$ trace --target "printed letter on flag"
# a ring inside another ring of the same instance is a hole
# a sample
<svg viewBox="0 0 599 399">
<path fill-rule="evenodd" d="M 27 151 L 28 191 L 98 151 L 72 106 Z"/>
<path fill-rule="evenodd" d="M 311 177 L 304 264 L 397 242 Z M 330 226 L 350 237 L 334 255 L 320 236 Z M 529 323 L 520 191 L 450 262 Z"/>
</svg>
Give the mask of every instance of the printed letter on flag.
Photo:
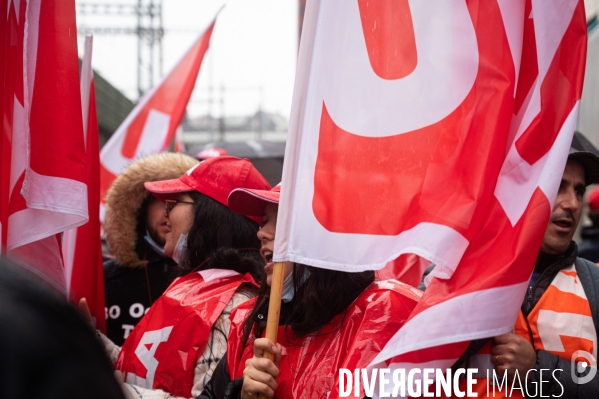
<svg viewBox="0 0 599 399">
<path fill-rule="evenodd" d="M 7 0 L 0 2 L 4 21 L 0 30 L 0 44 L 3 56 L 0 61 L 3 84 L 1 89 L 3 121 L 1 143 L 0 213 L 2 253 L 31 266 L 31 270 L 62 291 L 66 291 L 60 245 L 60 233 L 85 223 L 88 219 L 87 200 L 87 189 L 85 181 L 85 157 L 79 84 L 74 0 Z"/>
<path fill-rule="evenodd" d="M 540 246 L 563 171 L 576 121 L 582 87 L 586 50 L 586 28 L 583 0 L 557 0 L 548 7 L 543 0 L 457 0 L 423 1 L 311 0 L 306 7 L 285 161 L 274 258 L 276 262 L 287 260 L 335 270 L 354 271 L 378 269 L 405 253 L 413 253 L 436 264 L 431 284 L 409 320 L 374 361 L 398 367 L 448 367 L 459 355 L 464 346 L 455 344 L 511 331 Z"/>
<path fill-rule="evenodd" d="M 166 75 L 164 79 L 146 94 L 119 127 L 102 149 L 101 154 L 101 206 L 100 217 L 103 222 L 104 215 L 104 198 L 114 179 L 133 161 L 141 157 L 164 151 L 168 149 L 182 120 L 197 78 L 204 55 L 208 48 L 210 39 L 216 20 L 216 15 L 214 19 L 175 67 Z"/>
</svg>

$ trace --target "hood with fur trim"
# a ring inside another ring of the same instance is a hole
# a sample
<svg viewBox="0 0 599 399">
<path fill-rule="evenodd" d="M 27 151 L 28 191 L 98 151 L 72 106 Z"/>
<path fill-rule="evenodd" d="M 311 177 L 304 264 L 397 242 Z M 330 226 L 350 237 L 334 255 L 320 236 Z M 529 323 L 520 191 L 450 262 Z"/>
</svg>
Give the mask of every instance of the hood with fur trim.
<svg viewBox="0 0 599 399">
<path fill-rule="evenodd" d="M 193 158 L 184 154 L 163 152 L 139 159 L 131 164 L 115 179 L 106 195 L 106 209 L 104 225 L 106 240 L 117 261 L 122 265 L 128 267 L 142 267 L 144 263 L 136 251 L 137 235 L 136 230 L 138 222 L 139 210 L 145 200 L 150 194 L 144 187 L 144 182 L 179 178 L 188 170 L 199 162 Z"/>
</svg>

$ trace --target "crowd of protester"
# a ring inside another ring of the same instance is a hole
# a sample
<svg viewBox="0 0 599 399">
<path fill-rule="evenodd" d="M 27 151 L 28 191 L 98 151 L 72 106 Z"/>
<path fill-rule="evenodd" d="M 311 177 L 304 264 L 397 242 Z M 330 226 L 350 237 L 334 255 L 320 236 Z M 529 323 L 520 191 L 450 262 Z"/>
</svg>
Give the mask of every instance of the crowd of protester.
<svg viewBox="0 0 599 399">
<path fill-rule="evenodd" d="M 272 188 L 248 160 L 223 155 L 200 163 L 184 155 L 167 153 L 149 156 L 133 163 L 117 178 L 107 196 L 105 235 L 114 258 L 105 262 L 107 334 L 95 332 L 84 301 L 79 305 L 88 327 L 68 305 L 4 262 L 0 276 L 0 325 L 11 325 L 11 329 L 0 328 L 2 351 L 11 367 L 1 367 L 0 398 L 45 397 L 212 398 L 256 398 L 260 395 L 283 398 L 336 397 L 338 369 L 365 368 L 409 316 L 422 292 L 396 280 L 377 280 L 373 271 L 352 273 L 321 269 L 297 263 L 286 262 L 277 343 L 264 338 L 268 315 L 280 187 Z M 530 370 L 548 369 L 557 372 L 556 379 L 543 381 L 536 376 L 526 383 L 545 384 L 545 392 L 558 393 L 561 388 L 567 398 L 597 397 L 599 376 L 582 386 L 571 381 L 570 356 L 579 349 L 597 355 L 599 316 L 599 256 L 599 191 L 588 195 L 590 227 L 583 228 L 580 249 L 572 239 L 582 216 L 586 186 L 599 182 L 599 157 L 590 152 L 571 150 L 522 309 L 512 333 L 472 342 L 455 367 L 480 366 L 482 387 L 484 380 L 481 358 L 499 372 L 527 374 Z M 565 329 L 570 337 L 562 349 L 550 348 L 543 339 L 548 330 L 558 335 Z M 541 317 L 546 312 L 563 311 L 579 316 L 567 319 Z M 31 384 L 22 375 L 43 379 L 44 383 Z M 273 352 L 273 361 L 265 355 Z"/>
</svg>

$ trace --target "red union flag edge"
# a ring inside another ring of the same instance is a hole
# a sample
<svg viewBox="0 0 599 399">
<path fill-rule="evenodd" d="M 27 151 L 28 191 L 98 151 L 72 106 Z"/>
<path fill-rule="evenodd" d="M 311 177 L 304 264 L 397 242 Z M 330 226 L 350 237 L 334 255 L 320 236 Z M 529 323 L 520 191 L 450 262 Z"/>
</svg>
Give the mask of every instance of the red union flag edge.
<svg viewBox="0 0 599 399">
<path fill-rule="evenodd" d="M 95 323 L 96 329 L 106 332 L 104 289 L 104 280 L 100 234 L 101 230 L 99 215 L 100 208 L 99 135 L 96 108 L 94 79 L 91 64 L 93 41 L 93 37 L 89 34 L 85 38 L 81 72 L 81 95 L 84 135 L 86 146 L 86 179 L 88 190 L 88 206 L 89 220 L 86 224 L 75 229 L 65 231 L 63 236 L 62 251 L 64 263 L 64 270 L 68 300 L 76 304 L 81 298 L 85 298 Z"/>
<path fill-rule="evenodd" d="M 31 268 L 62 292 L 65 288 L 59 233 L 84 223 L 88 220 L 87 201 L 87 187 L 85 181 L 85 155 L 78 74 L 75 14 L 75 0 L 58 1 L 36 0 L 0 0 L 3 22 L 0 26 L 0 50 L 2 55 L 0 73 L 4 83 L 0 90 L 3 121 L 0 142 L 0 232 L 2 254 L 26 262 Z"/>
<path fill-rule="evenodd" d="M 304 21 L 282 185 L 274 261 L 289 260 L 325 268 L 348 271 L 379 269 L 403 253 L 414 253 L 437 264 L 424 297 L 404 327 L 395 335 L 373 363 L 422 367 L 430 361 L 440 368 L 453 363 L 465 346 L 463 342 L 508 332 L 513 326 L 556 195 L 577 118 L 586 54 L 586 25 L 582 0 L 560 0 L 547 7 L 542 0 L 441 1 L 432 6 L 425 1 L 313 1 L 308 3 Z M 412 29 L 412 36 L 389 28 L 400 25 Z"/>
</svg>

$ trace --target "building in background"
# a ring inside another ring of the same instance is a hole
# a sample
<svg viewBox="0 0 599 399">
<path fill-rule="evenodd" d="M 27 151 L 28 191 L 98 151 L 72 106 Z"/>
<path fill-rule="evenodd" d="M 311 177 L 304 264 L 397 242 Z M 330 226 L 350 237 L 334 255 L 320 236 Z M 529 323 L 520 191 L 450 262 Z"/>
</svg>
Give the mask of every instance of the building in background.
<svg viewBox="0 0 599 399">
<path fill-rule="evenodd" d="M 131 111 L 134 107 L 134 103 L 113 86 L 98 73 L 94 72 L 97 111 L 100 136 L 100 146 L 103 146 Z"/>
<path fill-rule="evenodd" d="M 206 115 L 185 118 L 183 122 L 183 140 L 187 148 L 217 141 L 228 141 L 235 142 L 253 140 L 268 140 L 278 142 L 285 142 L 288 122 L 286 117 L 282 115 L 259 110 L 251 115 L 236 115 L 216 117 Z"/>
<path fill-rule="evenodd" d="M 586 13 L 587 15 L 587 23 L 593 19 L 594 18 L 595 19 L 599 18 L 599 0 L 584 0 Z"/>
<path fill-rule="evenodd" d="M 184 131 L 183 139 L 186 145 L 191 146 L 203 145 L 211 142 L 224 140 L 237 142 L 242 141 L 267 139 L 279 142 L 285 142 L 288 122 L 286 117 L 282 115 L 258 110 L 254 114 L 237 116 L 215 117 L 203 115 L 195 118 L 186 116 L 182 124 Z M 104 145 L 135 106 L 134 102 L 127 97 L 104 78 L 98 72 L 94 70 L 97 111 L 100 135 L 100 147 Z"/>
</svg>

